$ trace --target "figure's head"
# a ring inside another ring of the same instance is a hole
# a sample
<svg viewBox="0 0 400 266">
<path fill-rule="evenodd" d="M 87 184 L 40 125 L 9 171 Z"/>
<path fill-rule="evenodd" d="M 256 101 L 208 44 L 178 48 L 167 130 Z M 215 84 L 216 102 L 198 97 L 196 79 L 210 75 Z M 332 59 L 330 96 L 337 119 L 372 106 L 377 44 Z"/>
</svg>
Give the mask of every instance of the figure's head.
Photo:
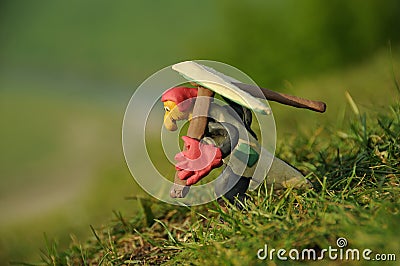
<svg viewBox="0 0 400 266">
<path fill-rule="evenodd" d="M 164 116 L 164 125 L 167 130 L 173 131 L 177 130 L 177 126 L 176 121 L 189 119 L 189 117 L 192 112 L 195 98 L 197 97 L 197 88 L 179 87 L 175 87 L 170 89 L 163 93 L 161 100 L 164 104 L 165 115 Z"/>
</svg>

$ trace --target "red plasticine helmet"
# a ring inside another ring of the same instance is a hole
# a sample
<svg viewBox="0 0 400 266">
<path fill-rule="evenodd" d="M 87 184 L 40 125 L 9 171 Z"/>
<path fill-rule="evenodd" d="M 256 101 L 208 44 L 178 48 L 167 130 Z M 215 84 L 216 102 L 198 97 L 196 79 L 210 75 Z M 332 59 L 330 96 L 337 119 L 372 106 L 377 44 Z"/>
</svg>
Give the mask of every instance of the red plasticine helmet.
<svg viewBox="0 0 400 266">
<path fill-rule="evenodd" d="M 162 102 L 168 101 L 172 101 L 176 103 L 178 107 L 179 111 L 185 111 L 190 108 L 193 102 L 193 98 L 197 97 L 197 88 L 181 87 L 174 87 L 164 92 L 161 99 Z"/>
</svg>

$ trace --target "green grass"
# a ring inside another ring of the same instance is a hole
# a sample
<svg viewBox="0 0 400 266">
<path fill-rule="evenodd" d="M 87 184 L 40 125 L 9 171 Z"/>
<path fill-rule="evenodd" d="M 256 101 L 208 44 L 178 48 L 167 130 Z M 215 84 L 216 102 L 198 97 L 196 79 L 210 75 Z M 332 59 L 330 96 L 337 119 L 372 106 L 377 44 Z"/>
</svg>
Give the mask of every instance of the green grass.
<svg viewBox="0 0 400 266">
<path fill-rule="evenodd" d="M 139 201 L 142 211 L 134 217 L 125 216 L 118 212 L 114 213 L 115 218 L 109 224 L 99 228 L 91 228 L 93 237 L 82 242 L 73 237 L 69 248 L 65 250 L 58 250 L 56 242 L 47 240 L 47 249 L 42 251 L 42 262 L 37 265 L 89 265 L 178 264 L 209 265 L 264 265 L 267 261 L 257 259 L 257 251 L 267 243 L 269 248 L 302 249 L 307 248 L 314 249 L 317 253 L 330 246 L 336 249 L 336 238 L 341 237 L 348 239 L 348 248 L 371 249 L 374 253 L 394 253 L 400 259 L 397 228 L 400 221 L 400 135 L 400 104 L 393 104 L 379 114 L 371 116 L 355 112 L 351 122 L 339 129 L 322 128 L 299 137 L 279 141 L 277 152 L 279 156 L 293 163 L 306 173 L 314 185 L 314 189 L 301 191 L 297 190 L 274 191 L 264 186 L 249 194 L 251 198 L 241 212 L 232 205 L 226 213 L 215 203 L 190 208 L 166 205 L 150 199 L 139 198 L 131 199 Z M 331 138 L 319 137 L 321 131 L 325 131 Z M 364 261 L 349 261 L 348 264 L 364 264 Z M 300 263 L 311 264 L 314 262 L 305 260 Z M 275 263 L 282 264 L 275 256 Z"/>
</svg>

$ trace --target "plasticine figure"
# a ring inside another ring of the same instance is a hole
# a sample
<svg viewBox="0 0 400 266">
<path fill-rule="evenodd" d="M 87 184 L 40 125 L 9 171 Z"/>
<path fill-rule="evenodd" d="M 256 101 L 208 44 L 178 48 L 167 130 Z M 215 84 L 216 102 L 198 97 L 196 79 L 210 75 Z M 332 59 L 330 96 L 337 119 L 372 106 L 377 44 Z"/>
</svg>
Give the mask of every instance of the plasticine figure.
<svg viewBox="0 0 400 266">
<path fill-rule="evenodd" d="M 299 98 L 244 84 L 211 68 L 204 66 L 192 61 L 187 61 L 174 65 L 173 68 L 198 88 L 182 87 L 174 87 L 163 93 L 161 100 L 164 104 L 165 113 L 164 118 L 164 125 L 167 130 L 173 131 L 177 130 L 176 121 L 189 120 L 188 136 L 182 136 L 185 150 L 175 155 L 177 173 L 174 186 L 171 191 L 171 197 L 185 197 L 190 186 L 197 183 L 214 169 L 224 165 L 224 170 L 216 181 L 215 192 L 219 199 L 223 196 L 232 203 L 236 197 L 243 202 L 247 188 L 254 189 L 264 180 L 266 174 L 261 171 L 255 171 L 259 160 L 262 148 L 255 133 L 251 128 L 252 118 L 251 110 L 267 115 L 271 112 L 269 107 L 257 98 L 264 98 L 300 108 L 305 108 L 324 113 L 326 107 L 324 103 Z M 274 183 L 274 188 L 309 186 L 311 185 L 297 169 L 267 152 L 272 160 L 272 164 L 267 176 L 267 183 Z M 215 92 L 220 94 L 227 104 L 222 106 L 199 96 L 208 96 L 211 100 Z M 198 118 L 200 112 L 204 117 Z"/>
<path fill-rule="evenodd" d="M 252 179 L 259 156 L 261 148 L 256 135 L 251 128 L 252 114 L 250 110 L 225 98 L 229 105 L 221 106 L 214 103 L 210 104 L 208 122 L 203 138 L 199 140 L 186 136 L 182 137 L 186 150 L 177 154 L 175 158 L 179 178 L 186 181 L 187 186 L 195 184 L 214 169 L 223 165 L 226 167 L 216 181 L 215 192 L 218 197 L 223 196 L 233 204 L 235 196 L 242 202 Z M 176 121 L 183 120 L 190 120 L 197 93 L 197 88 L 181 87 L 175 87 L 165 92 L 162 96 L 165 111 L 164 124 L 167 130 L 173 131 L 177 129 Z M 280 172 L 279 180 L 286 180 L 277 185 L 285 187 L 290 180 L 297 182 L 304 178 L 301 173 L 278 158 L 274 158 L 270 173 Z M 305 178 L 302 183 L 306 183 Z"/>
</svg>

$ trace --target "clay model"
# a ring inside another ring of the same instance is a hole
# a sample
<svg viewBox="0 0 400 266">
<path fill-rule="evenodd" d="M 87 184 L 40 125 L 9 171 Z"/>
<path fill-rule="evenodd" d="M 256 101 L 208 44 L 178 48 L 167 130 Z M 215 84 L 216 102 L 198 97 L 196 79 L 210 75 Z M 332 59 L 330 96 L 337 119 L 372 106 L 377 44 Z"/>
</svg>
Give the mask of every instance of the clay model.
<svg viewBox="0 0 400 266">
<path fill-rule="evenodd" d="M 299 98 L 244 84 L 215 70 L 192 61 L 187 61 L 173 66 L 173 68 L 190 81 L 193 86 L 181 86 L 170 88 L 163 93 L 161 100 L 165 106 L 164 125 L 167 130 L 174 131 L 178 128 L 176 122 L 182 120 L 190 120 L 187 135 L 182 137 L 184 144 L 184 150 L 175 156 L 177 173 L 170 194 L 172 198 L 181 198 L 186 196 L 189 191 L 189 187 L 197 183 L 215 168 L 223 167 L 223 171 L 216 181 L 215 186 L 215 193 L 218 198 L 224 197 L 232 203 L 236 200 L 244 201 L 247 189 L 255 189 L 264 179 L 266 175 L 254 176 L 256 166 L 259 162 L 260 154 L 262 148 L 255 133 L 251 127 L 253 116 L 252 111 L 265 115 L 271 114 L 271 110 L 261 99 L 267 99 L 300 108 L 305 108 L 323 113 L 326 107 L 324 103 Z M 310 184 L 298 170 L 289 164 L 271 154 L 273 158 L 271 167 L 266 177 L 269 184 L 274 183 L 274 188 L 310 186 Z M 213 97 L 215 93 L 219 94 L 227 105 L 214 104 Z"/>
</svg>

